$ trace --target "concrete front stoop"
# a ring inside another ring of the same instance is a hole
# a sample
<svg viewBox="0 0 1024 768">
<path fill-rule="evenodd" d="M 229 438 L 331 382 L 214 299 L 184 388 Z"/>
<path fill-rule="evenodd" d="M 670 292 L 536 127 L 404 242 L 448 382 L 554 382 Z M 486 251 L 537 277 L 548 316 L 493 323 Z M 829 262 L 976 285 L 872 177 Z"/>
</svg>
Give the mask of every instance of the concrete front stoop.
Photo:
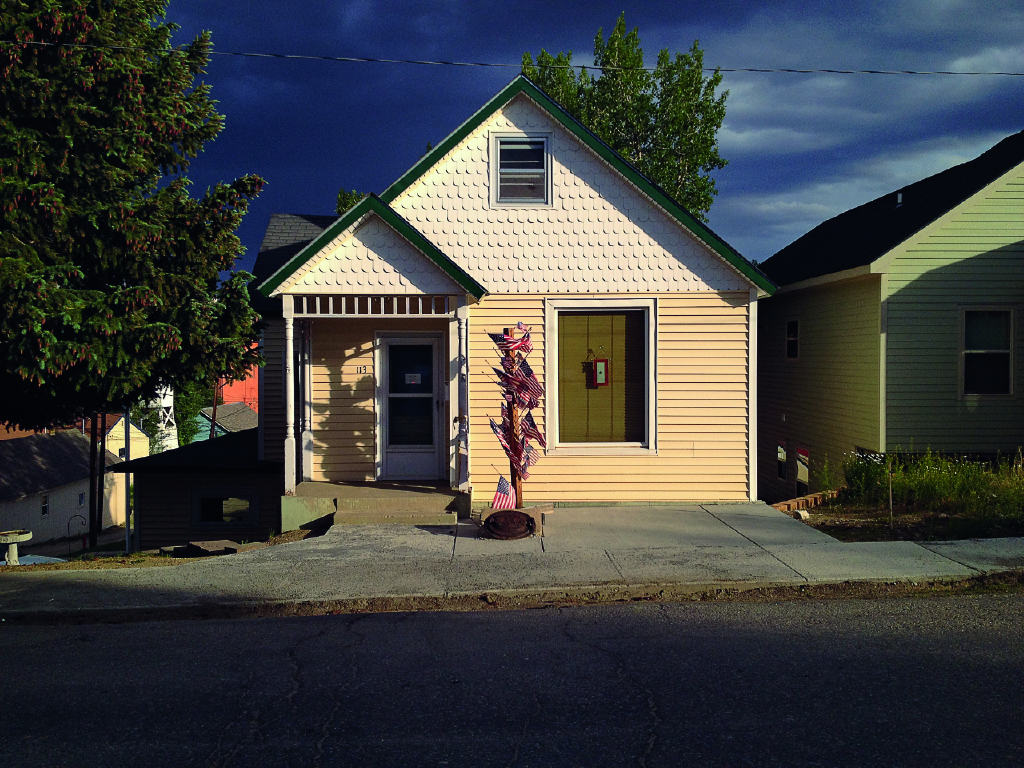
<svg viewBox="0 0 1024 768">
<path fill-rule="evenodd" d="M 392 482 L 361 482 L 339 483 L 304 482 L 297 485 L 295 497 L 287 497 L 289 507 L 306 508 L 315 520 L 332 513 L 335 524 L 387 524 L 437 526 L 455 525 L 464 508 L 468 510 L 468 499 L 465 494 L 441 485 Z M 282 499 L 282 525 L 285 517 L 285 503 Z"/>
</svg>

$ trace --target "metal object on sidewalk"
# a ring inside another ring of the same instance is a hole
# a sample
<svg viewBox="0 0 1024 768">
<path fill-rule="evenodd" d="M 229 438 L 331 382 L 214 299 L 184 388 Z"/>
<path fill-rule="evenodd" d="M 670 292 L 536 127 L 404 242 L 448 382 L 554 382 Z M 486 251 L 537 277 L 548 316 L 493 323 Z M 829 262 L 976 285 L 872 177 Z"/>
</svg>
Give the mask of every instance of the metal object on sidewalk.
<svg viewBox="0 0 1024 768">
<path fill-rule="evenodd" d="M 0 531 L 0 545 L 7 544 L 6 565 L 19 565 L 18 548 L 18 543 L 27 541 L 32 538 L 32 531 L 20 529 L 16 530 Z"/>
<path fill-rule="evenodd" d="M 484 520 L 483 528 L 491 538 L 503 540 L 513 540 L 525 538 L 535 533 L 535 523 L 533 518 L 522 511 L 514 510 L 500 510 L 493 513 Z"/>
</svg>

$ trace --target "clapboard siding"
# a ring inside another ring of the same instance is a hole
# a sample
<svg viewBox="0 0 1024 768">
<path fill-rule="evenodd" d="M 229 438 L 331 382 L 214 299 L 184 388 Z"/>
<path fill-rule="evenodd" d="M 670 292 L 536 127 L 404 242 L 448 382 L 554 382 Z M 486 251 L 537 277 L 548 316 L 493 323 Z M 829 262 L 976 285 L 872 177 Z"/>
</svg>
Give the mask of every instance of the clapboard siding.
<svg viewBox="0 0 1024 768">
<path fill-rule="evenodd" d="M 845 455 L 856 447 L 881 450 L 880 396 L 881 380 L 880 299 L 881 281 L 877 275 L 776 295 L 759 303 L 759 429 L 759 496 L 771 501 L 795 495 L 795 456 L 798 448 L 808 449 L 810 460 L 810 487 L 817 488 L 826 456 L 831 467 L 838 467 Z M 786 325 L 791 319 L 799 322 L 799 352 L 796 360 L 786 358 Z M 777 447 L 780 441 L 786 444 L 789 465 L 786 481 L 778 478 Z"/>
<path fill-rule="evenodd" d="M 744 500 L 748 498 L 747 442 L 748 436 L 747 384 L 748 292 L 661 295 L 632 295 L 628 298 L 657 298 L 656 454 L 622 452 L 618 455 L 575 455 L 561 451 L 546 451 L 524 484 L 524 501 L 609 501 Z M 492 370 L 498 354 L 487 335 L 521 321 L 533 328 L 534 350 L 528 358 L 541 383 L 545 384 L 545 339 L 556 330 L 545 328 L 545 298 L 541 296 L 487 296 L 470 312 L 470 461 L 475 504 L 487 503 L 494 491 L 499 471 L 508 476 L 508 462 L 487 422 L 500 419 L 500 395 Z M 533 413 L 541 429 L 547 433 L 545 401 Z M 608 298 L 605 293 L 590 298 Z"/>
<path fill-rule="evenodd" d="M 260 431 L 262 442 L 262 453 L 266 460 L 275 461 L 283 461 L 283 444 L 285 432 L 284 405 L 285 396 L 283 371 L 285 342 L 284 337 L 284 321 L 280 319 L 267 319 L 263 332 L 262 345 L 265 365 L 259 369 L 261 396 L 259 412 Z"/>
<path fill-rule="evenodd" d="M 407 332 L 411 335 L 426 332 L 442 334 L 442 366 L 446 360 L 448 321 L 443 319 L 414 320 L 368 319 L 320 319 L 312 321 L 311 387 L 313 452 L 312 461 L 312 480 L 327 482 L 376 480 L 377 424 L 376 387 L 376 333 Z"/>
<path fill-rule="evenodd" d="M 882 260 L 887 276 L 886 422 L 888 448 L 974 452 L 1013 451 L 1021 442 L 1024 431 L 1024 285 L 1024 165 L 1019 165 L 897 247 Z M 1010 396 L 960 396 L 961 307 L 997 305 L 1014 309 L 1014 394 Z"/>
<path fill-rule="evenodd" d="M 264 472 L 242 473 L 225 473 L 215 476 L 186 472 L 165 474 L 135 473 L 134 495 L 138 535 L 143 549 L 182 544 L 192 541 L 227 539 L 237 541 L 262 539 L 280 530 L 280 500 L 283 489 L 281 474 Z M 198 522 L 198 503 L 203 496 L 246 496 L 257 509 L 254 518 L 249 524 L 204 524 Z"/>
</svg>

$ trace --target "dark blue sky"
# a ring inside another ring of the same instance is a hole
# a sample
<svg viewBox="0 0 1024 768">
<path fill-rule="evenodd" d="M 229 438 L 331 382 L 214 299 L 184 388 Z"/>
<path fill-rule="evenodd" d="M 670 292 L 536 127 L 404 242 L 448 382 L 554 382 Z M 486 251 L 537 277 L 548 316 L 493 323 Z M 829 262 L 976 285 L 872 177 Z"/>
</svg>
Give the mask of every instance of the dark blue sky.
<svg viewBox="0 0 1024 768">
<path fill-rule="evenodd" d="M 573 50 L 575 63 L 590 63 L 596 29 L 611 29 L 624 3 L 590 2 L 400 2 L 361 0 L 337 2 L 171 0 L 168 19 L 181 25 L 180 41 L 209 28 L 216 50 L 507 63 L 506 69 L 213 57 L 206 77 L 228 126 L 195 162 L 190 174 L 198 188 L 254 171 L 269 182 L 239 231 L 248 252 L 241 265 L 250 266 L 271 212 L 332 214 L 339 186 L 379 193 L 419 159 L 428 142 L 437 143 L 515 76 L 523 52 Z M 729 165 L 716 175 L 720 193 L 710 212 L 710 225 L 750 259 L 762 260 L 821 221 L 848 208 L 979 154 L 1006 135 L 1024 129 L 1024 77 L 969 77 L 726 73 L 727 117 L 718 139 Z M 1024 6 L 1020 2 L 935 0 L 827 3 L 674 0 L 625 6 L 629 27 L 637 26 L 649 65 L 661 48 L 683 52 L 698 38 L 709 66 L 1002 71 L 1024 72 Z"/>
</svg>

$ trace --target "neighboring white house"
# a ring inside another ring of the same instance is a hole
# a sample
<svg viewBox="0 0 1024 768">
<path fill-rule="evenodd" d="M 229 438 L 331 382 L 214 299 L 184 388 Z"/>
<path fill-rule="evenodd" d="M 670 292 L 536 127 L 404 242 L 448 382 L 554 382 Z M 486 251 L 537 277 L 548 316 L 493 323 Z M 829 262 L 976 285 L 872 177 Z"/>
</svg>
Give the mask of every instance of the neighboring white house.
<svg viewBox="0 0 1024 768">
<path fill-rule="evenodd" d="M 27 529 L 33 532 L 32 544 L 82 534 L 88 530 L 89 486 L 89 439 L 79 432 L 62 432 L 55 434 L 40 434 L 0 441 L 0 530 Z M 105 479 L 103 528 L 123 524 L 125 517 L 124 474 L 107 473 Z M 117 462 L 117 458 L 108 451 L 105 459 L 108 466 Z"/>
</svg>

